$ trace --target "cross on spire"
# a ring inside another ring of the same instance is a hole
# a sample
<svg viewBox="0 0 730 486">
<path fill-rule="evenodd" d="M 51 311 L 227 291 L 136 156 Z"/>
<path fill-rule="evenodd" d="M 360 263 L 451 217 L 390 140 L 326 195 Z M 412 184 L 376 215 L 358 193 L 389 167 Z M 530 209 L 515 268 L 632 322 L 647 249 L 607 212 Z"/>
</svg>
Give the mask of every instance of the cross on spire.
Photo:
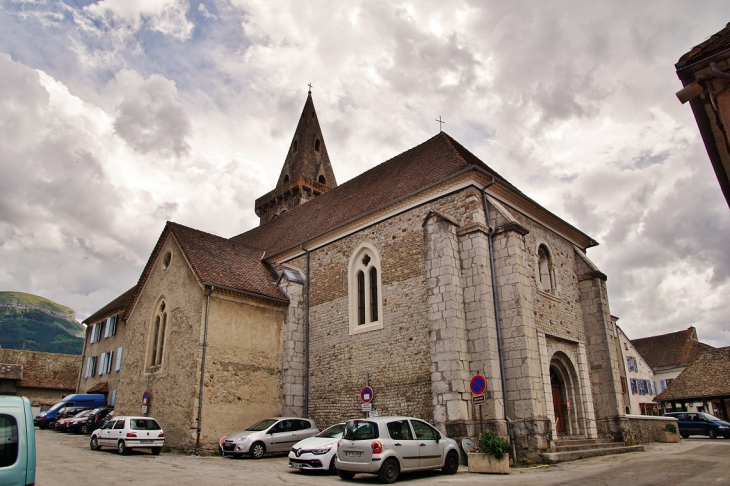
<svg viewBox="0 0 730 486">
<path fill-rule="evenodd" d="M 436 121 L 439 123 L 440 133 L 442 130 L 442 125 L 446 123 L 446 122 L 441 120 L 441 116 L 439 116 L 439 118 L 434 121 Z"/>
<path fill-rule="evenodd" d="M 311 94 L 312 86 L 312 84 L 310 83 L 309 84 L 308 83 L 309 89 L 308 93 Z"/>
</svg>

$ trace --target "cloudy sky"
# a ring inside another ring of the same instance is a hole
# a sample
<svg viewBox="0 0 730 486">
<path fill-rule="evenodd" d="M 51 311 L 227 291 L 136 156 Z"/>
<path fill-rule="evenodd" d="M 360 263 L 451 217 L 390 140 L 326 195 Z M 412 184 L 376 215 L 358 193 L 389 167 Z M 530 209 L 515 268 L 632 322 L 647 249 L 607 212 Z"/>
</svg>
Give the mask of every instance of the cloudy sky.
<svg viewBox="0 0 730 486">
<path fill-rule="evenodd" d="M 610 309 L 631 339 L 696 326 L 701 340 L 716 346 L 730 346 L 730 216 L 688 105 L 681 105 L 673 95 L 681 86 L 673 66 L 680 56 L 728 23 L 729 1 L 642 1 L 584 2 L 426 1 L 100 0 L 0 0 L 0 289 L 34 293 L 75 309 L 81 321 L 135 283 L 167 219 L 229 238 L 258 224 L 253 201 L 274 187 L 310 84 L 331 160 L 340 183 L 436 134 L 440 115 L 446 131 L 528 195 L 601 242 L 588 254 L 609 277 Z"/>
</svg>

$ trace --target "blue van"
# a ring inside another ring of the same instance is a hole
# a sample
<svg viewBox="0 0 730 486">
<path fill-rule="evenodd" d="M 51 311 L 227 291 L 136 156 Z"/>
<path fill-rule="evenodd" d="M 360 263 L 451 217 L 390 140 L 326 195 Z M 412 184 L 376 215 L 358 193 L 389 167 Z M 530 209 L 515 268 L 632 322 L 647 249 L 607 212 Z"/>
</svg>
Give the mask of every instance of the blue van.
<svg viewBox="0 0 730 486">
<path fill-rule="evenodd" d="M 26 397 L 8 396 L 0 396 L 0 486 L 26 486 L 35 484 L 36 460 L 35 431 L 33 423 L 30 401 Z"/>
<path fill-rule="evenodd" d="M 49 410 L 39 413 L 34 420 L 34 424 L 44 429 L 55 424 L 56 414 L 60 408 L 73 406 L 91 409 L 106 406 L 106 397 L 102 394 L 73 394 L 68 396 L 52 406 Z"/>
<path fill-rule="evenodd" d="M 702 435 L 709 436 L 712 440 L 720 436 L 726 438 L 730 438 L 730 423 L 722 420 L 710 414 L 701 412 L 671 412 L 663 414 L 664 416 L 676 418 L 678 421 L 679 432 L 682 438 L 687 438 L 691 435 Z"/>
</svg>

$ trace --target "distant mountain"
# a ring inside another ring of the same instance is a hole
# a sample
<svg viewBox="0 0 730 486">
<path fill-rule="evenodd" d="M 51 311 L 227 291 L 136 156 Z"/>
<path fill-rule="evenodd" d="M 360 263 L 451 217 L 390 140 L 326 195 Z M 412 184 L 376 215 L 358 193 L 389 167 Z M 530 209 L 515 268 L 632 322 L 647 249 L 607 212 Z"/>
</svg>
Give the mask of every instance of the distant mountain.
<svg viewBox="0 0 730 486">
<path fill-rule="evenodd" d="M 11 349 L 25 349 L 45 352 L 80 355 L 82 352 L 85 329 L 75 318 L 75 313 L 72 309 L 55 303 L 42 297 L 20 292 L 0 292 L 0 347 Z"/>
</svg>

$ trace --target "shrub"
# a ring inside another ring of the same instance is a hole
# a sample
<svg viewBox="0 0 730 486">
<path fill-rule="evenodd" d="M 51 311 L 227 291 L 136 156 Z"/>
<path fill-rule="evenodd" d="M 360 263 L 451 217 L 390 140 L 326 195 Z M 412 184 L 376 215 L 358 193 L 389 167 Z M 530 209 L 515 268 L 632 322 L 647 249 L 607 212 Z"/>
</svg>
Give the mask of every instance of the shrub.
<svg viewBox="0 0 730 486">
<path fill-rule="evenodd" d="M 511 448 L 509 443 L 502 439 L 492 432 L 485 432 L 480 435 L 477 444 L 477 452 L 486 455 L 491 455 L 499 460 L 512 449 Z"/>
<path fill-rule="evenodd" d="M 666 432 L 675 433 L 677 432 L 677 428 L 676 425 L 672 424 L 668 424 L 664 426 L 664 429 Z"/>
</svg>

